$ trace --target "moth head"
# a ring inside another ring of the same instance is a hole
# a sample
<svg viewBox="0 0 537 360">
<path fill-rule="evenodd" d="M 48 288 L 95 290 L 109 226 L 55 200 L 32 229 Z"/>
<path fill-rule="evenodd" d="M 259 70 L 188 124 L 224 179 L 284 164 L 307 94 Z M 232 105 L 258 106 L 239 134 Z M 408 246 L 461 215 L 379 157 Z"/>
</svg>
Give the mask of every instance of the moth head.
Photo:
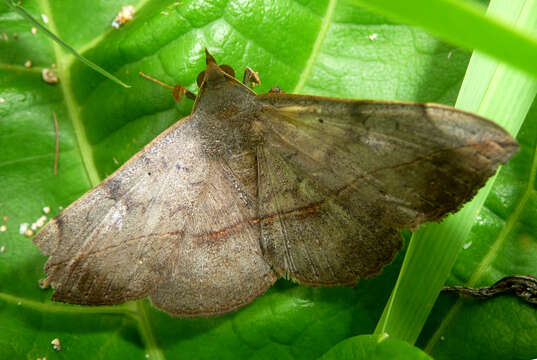
<svg viewBox="0 0 537 360">
<path fill-rule="evenodd" d="M 212 55 L 205 48 L 206 58 L 206 69 L 198 74 L 197 79 L 197 84 L 200 89 L 204 83 L 210 84 L 211 85 L 220 83 L 226 80 L 226 78 L 230 78 L 234 79 L 235 73 L 232 67 L 225 64 L 221 65 L 217 65 L 216 61 Z"/>
</svg>

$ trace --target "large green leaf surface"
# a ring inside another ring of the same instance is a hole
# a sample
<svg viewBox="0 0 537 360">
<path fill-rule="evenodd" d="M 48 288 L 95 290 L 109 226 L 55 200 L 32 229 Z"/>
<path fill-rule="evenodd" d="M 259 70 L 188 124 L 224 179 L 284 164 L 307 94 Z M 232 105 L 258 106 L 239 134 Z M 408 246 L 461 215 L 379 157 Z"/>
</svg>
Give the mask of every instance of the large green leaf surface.
<svg viewBox="0 0 537 360">
<path fill-rule="evenodd" d="M 263 84 L 255 90 L 261 93 L 276 85 L 288 92 L 356 98 L 391 99 L 454 103 L 470 54 L 440 42 L 418 29 L 395 24 L 361 9 L 335 1 L 275 0 L 271 2 L 226 1 L 138 2 L 136 19 L 118 30 L 109 25 L 125 1 L 72 2 L 35 0 L 22 3 L 34 16 L 47 15 L 50 28 L 72 46 L 134 87 L 125 90 L 72 59 L 40 33 L 31 34 L 31 25 L 1 3 L 0 8 L 0 32 L 9 38 L 0 36 L 0 126 L 0 224 L 8 227 L 0 236 L 0 306 L 0 358 L 145 358 L 255 358 L 310 359 L 320 356 L 345 338 L 373 331 L 394 284 L 401 261 L 401 255 L 375 279 L 361 281 L 355 288 L 320 289 L 304 287 L 282 280 L 252 304 L 235 313 L 215 318 L 175 319 L 153 308 L 147 301 L 102 308 L 58 304 L 50 301 L 51 290 L 41 290 L 38 285 L 45 259 L 27 236 L 19 234 L 19 223 L 32 223 L 43 214 L 42 208 L 49 205 L 52 217 L 112 172 L 159 133 L 191 111 L 192 103 L 188 98 L 176 104 L 169 92 L 137 76 L 140 70 L 169 83 L 179 83 L 196 92 L 195 78 L 204 67 L 203 49 L 207 47 L 220 63 L 232 65 L 239 77 L 247 64 L 259 72 Z M 470 247 L 462 252 L 450 281 L 489 284 L 503 274 L 520 273 L 537 275 L 535 256 L 535 131 L 534 112 L 519 136 L 523 151 L 505 168 L 474 229 Z M 536 310 L 510 297 L 483 303 L 442 296 L 419 343 L 438 358 L 512 355 L 521 358 L 535 355 Z M 53 175 L 55 139 L 53 111 L 60 125 L 59 175 Z M 60 82 L 52 86 L 41 81 L 41 69 L 57 64 Z M 49 341 L 60 337 L 63 350 L 55 353 Z M 28 59 L 34 63 L 32 68 L 23 67 Z M 518 346 L 506 345 L 515 337 Z"/>
</svg>

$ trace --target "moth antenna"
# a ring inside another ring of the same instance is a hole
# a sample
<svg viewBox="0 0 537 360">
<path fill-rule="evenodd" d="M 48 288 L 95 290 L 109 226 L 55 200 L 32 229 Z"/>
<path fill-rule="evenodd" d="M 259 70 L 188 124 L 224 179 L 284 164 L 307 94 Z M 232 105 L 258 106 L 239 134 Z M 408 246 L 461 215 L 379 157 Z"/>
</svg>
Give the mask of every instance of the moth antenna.
<svg viewBox="0 0 537 360">
<path fill-rule="evenodd" d="M 138 73 L 143 77 L 160 85 L 166 88 L 173 90 L 175 88 L 157 79 L 145 74 L 146 73 L 140 72 Z"/>
<path fill-rule="evenodd" d="M 227 74 L 234 78 L 235 77 L 235 73 L 234 69 L 230 66 L 226 64 L 222 64 L 224 65 L 219 65 L 220 69 L 226 73 Z"/>
<path fill-rule="evenodd" d="M 169 85 L 142 72 L 139 72 L 140 76 L 141 76 L 160 85 L 165 88 L 173 90 L 172 91 L 172 95 L 176 101 L 180 101 L 182 99 L 183 95 L 190 99 L 194 100 L 196 99 L 196 95 L 195 94 L 191 92 L 183 86 L 178 84 L 174 86 Z"/>
</svg>

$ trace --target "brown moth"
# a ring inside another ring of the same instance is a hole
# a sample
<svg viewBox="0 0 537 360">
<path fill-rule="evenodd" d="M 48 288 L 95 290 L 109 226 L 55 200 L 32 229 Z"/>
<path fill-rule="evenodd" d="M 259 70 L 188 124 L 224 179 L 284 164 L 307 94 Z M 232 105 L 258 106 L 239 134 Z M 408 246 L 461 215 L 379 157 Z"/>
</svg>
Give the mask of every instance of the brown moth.
<svg viewBox="0 0 537 360">
<path fill-rule="evenodd" d="M 52 300 L 89 305 L 114 304 L 149 297 L 155 306 L 175 316 L 205 316 L 226 313 L 245 305 L 262 294 L 280 277 L 290 278 L 302 284 L 317 286 L 353 285 L 361 278 L 372 277 L 391 261 L 402 245 L 400 229 L 414 229 L 421 223 L 439 220 L 471 199 L 490 176 L 518 150 L 517 142 L 503 129 L 487 119 L 443 105 L 397 102 L 350 100 L 273 92 L 257 95 L 246 85 L 256 74 L 248 71 L 243 83 L 236 80 L 228 66 L 219 67 L 212 56 L 206 53 L 206 69 L 199 77 L 200 88 L 191 115 L 180 120 L 145 147 L 113 174 L 50 221 L 34 239 L 43 253 L 51 256 L 44 267 L 54 291 Z M 193 95 L 178 85 L 174 95 Z"/>
</svg>

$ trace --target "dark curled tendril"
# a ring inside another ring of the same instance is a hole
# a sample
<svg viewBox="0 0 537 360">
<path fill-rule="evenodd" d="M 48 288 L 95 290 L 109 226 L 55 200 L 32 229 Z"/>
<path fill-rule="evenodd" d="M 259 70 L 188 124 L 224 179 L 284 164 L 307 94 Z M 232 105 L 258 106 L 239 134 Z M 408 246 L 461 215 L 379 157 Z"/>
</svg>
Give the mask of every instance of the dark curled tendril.
<svg viewBox="0 0 537 360">
<path fill-rule="evenodd" d="M 502 278 L 493 285 L 489 287 L 474 288 L 462 286 L 448 286 L 443 288 L 442 291 L 447 292 L 456 292 L 464 296 L 468 296 L 481 299 L 487 299 L 502 294 L 511 293 L 521 298 L 526 302 L 537 305 L 537 279 L 531 276 L 515 275 Z"/>
</svg>

